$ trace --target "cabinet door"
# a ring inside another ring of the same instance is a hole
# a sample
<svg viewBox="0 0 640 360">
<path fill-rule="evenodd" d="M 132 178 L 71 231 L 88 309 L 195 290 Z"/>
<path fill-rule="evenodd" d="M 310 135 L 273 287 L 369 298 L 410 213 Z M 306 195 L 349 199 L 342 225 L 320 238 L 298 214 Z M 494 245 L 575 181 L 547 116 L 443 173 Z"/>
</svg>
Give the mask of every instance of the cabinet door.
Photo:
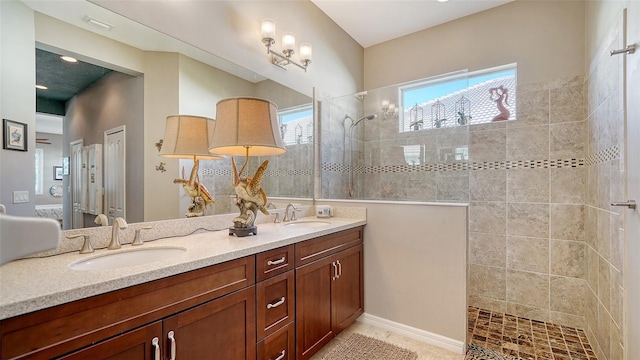
<svg viewBox="0 0 640 360">
<path fill-rule="evenodd" d="M 296 352 L 298 360 L 307 360 L 334 337 L 332 326 L 331 291 L 334 274 L 336 270 L 333 257 L 328 257 L 296 269 Z"/>
<path fill-rule="evenodd" d="M 335 260 L 338 267 L 338 278 L 333 282 L 332 301 L 332 307 L 334 331 L 337 334 L 354 322 L 363 312 L 364 302 L 363 263 L 363 245 L 358 245 L 342 252 L 336 254 L 337 259 Z"/>
<path fill-rule="evenodd" d="M 230 360 L 253 360 L 256 356 L 255 298 L 255 286 L 250 287 L 209 302 L 165 319 L 163 325 L 164 337 L 165 359 L 172 359 L 172 352 L 176 352 L 173 358 L 180 359 L 192 359 L 205 360 L 209 359 Z M 172 331 L 173 341 L 168 335 Z"/>
<path fill-rule="evenodd" d="M 160 360 L 162 339 L 162 326 L 160 321 L 148 325 L 143 327 L 120 335 L 111 339 L 101 342 L 97 344 L 64 356 L 58 359 L 71 360 L 101 359 L 108 360 Z"/>
</svg>

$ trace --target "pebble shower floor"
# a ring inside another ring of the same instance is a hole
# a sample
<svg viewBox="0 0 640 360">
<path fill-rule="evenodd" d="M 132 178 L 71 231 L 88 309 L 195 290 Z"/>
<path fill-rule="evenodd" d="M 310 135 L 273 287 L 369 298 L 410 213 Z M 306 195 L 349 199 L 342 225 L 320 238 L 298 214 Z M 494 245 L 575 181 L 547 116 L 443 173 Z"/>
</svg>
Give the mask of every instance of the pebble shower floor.
<svg viewBox="0 0 640 360">
<path fill-rule="evenodd" d="M 488 348 L 507 355 L 527 360 L 540 360 L 544 359 L 557 360 L 596 360 L 597 358 L 583 330 L 529 319 L 473 307 L 468 307 L 468 343 Z"/>
</svg>

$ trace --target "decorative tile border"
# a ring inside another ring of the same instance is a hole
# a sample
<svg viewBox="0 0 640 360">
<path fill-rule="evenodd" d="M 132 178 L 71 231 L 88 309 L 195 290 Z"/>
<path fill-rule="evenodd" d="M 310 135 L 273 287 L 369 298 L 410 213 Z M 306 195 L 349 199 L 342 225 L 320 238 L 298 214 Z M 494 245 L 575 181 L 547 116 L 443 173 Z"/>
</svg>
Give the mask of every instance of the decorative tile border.
<svg viewBox="0 0 640 360">
<path fill-rule="evenodd" d="M 313 169 L 286 169 L 284 170 L 268 170 L 265 172 L 265 176 L 270 177 L 299 176 L 313 176 Z M 203 175 L 214 176 L 226 176 L 230 177 L 234 175 L 231 169 L 223 169 L 209 168 L 207 169 L 203 169 L 202 172 Z"/>
<path fill-rule="evenodd" d="M 401 164 L 397 165 L 377 166 L 351 166 L 343 164 L 331 163 L 322 163 L 322 170 L 332 172 L 349 172 L 350 170 L 360 174 L 391 173 L 426 172 L 430 172 L 435 171 L 440 172 L 473 170 L 471 171 L 484 170 L 536 169 L 545 168 L 575 168 L 596 165 L 603 162 L 611 161 L 620 157 L 620 150 L 618 145 L 612 147 L 591 155 L 584 159 L 577 159 L 529 160 L 486 162 L 473 162 L 443 163 L 416 165 Z"/>
</svg>

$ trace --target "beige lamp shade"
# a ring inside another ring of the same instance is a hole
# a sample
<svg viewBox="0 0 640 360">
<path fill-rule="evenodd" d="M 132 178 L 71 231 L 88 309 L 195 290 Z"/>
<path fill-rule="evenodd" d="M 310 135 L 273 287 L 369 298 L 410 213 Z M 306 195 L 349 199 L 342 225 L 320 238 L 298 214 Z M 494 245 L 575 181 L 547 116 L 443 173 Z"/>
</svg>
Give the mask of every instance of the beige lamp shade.
<svg viewBox="0 0 640 360">
<path fill-rule="evenodd" d="M 277 114 L 277 107 L 273 102 L 257 98 L 243 97 L 220 100 L 216 106 L 216 128 L 210 143 L 209 151 L 214 154 L 238 156 L 245 156 L 248 148 L 250 156 L 263 156 L 284 154 L 286 150 L 279 129 Z"/>
<path fill-rule="evenodd" d="M 171 115 L 166 118 L 165 134 L 160 153 L 161 156 L 172 158 L 195 158 L 209 160 L 220 160 L 225 158 L 212 154 L 208 150 L 209 146 L 209 142 L 214 132 L 215 124 L 215 120 L 206 117 L 186 115 Z"/>
</svg>

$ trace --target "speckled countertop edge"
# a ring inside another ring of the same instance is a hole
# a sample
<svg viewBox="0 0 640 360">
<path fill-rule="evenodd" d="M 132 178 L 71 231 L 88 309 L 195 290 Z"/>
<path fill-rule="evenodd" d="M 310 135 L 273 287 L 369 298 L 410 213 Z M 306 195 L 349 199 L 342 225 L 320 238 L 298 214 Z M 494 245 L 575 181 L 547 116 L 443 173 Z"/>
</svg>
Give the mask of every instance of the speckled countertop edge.
<svg viewBox="0 0 640 360">
<path fill-rule="evenodd" d="M 69 269 L 68 264 L 82 259 L 130 250 L 131 245 L 125 245 L 119 250 L 97 250 L 91 254 L 81 254 L 74 252 L 39 258 L 32 258 L 14 261 L 0 267 L 0 320 L 73 301 L 143 283 L 255 254 L 272 249 L 359 226 L 366 225 L 366 211 L 344 208 L 335 212 L 336 217 L 321 219 L 328 221 L 329 225 L 317 228 L 307 227 L 286 226 L 282 223 L 263 223 L 258 225 L 258 235 L 239 238 L 228 235 L 228 230 L 199 232 L 194 234 L 148 241 L 138 249 L 146 247 L 182 247 L 186 249 L 185 253 L 170 259 L 120 269 L 79 271 Z M 301 220 L 316 220 L 315 216 L 298 219 Z"/>
</svg>

